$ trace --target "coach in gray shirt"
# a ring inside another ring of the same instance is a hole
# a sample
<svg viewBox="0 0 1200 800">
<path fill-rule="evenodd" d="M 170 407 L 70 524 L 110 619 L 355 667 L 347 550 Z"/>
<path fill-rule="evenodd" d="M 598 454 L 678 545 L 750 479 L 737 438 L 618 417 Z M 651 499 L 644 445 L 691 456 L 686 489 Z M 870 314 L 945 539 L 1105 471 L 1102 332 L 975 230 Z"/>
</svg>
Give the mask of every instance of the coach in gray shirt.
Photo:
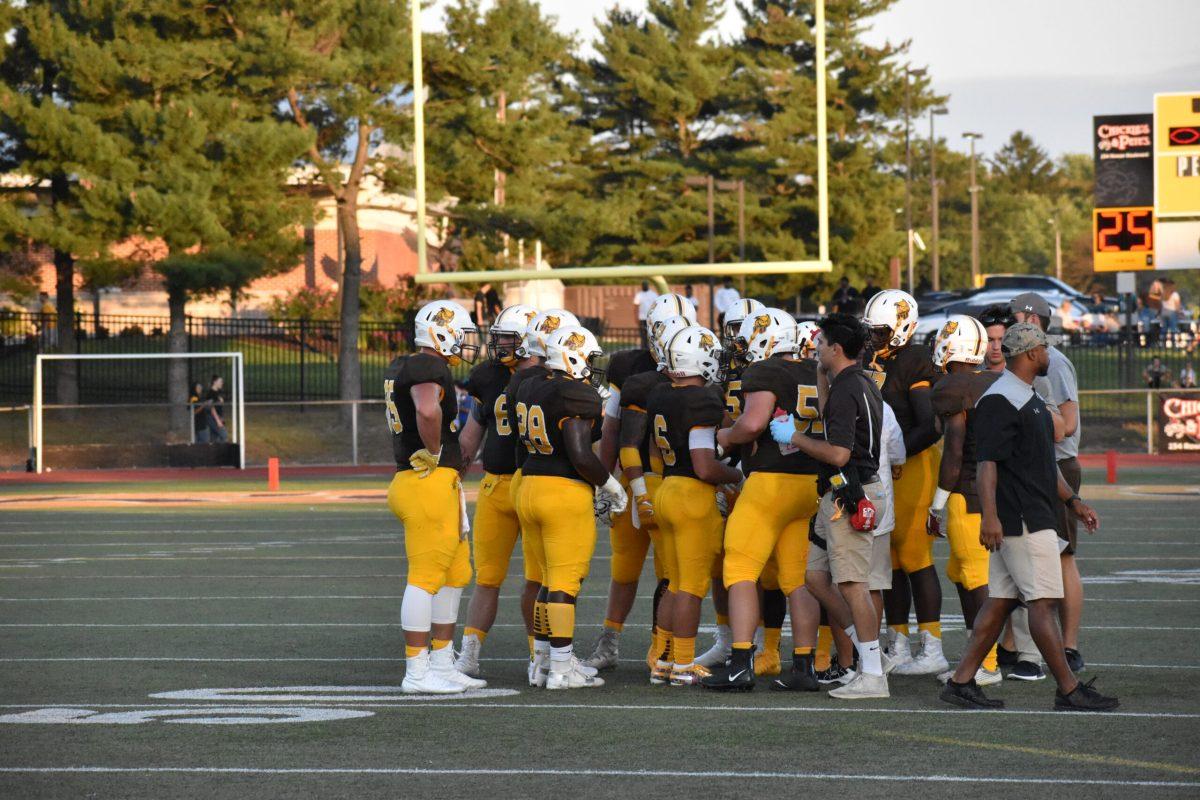
<svg viewBox="0 0 1200 800">
<path fill-rule="evenodd" d="M 1072 362 L 1057 348 L 1048 346 L 1049 366 L 1046 375 L 1035 379 L 1033 388 L 1061 416 L 1062 434 L 1055 437 L 1055 455 L 1061 474 L 1077 494 L 1081 485 L 1081 469 L 1077 458 L 1081 429 L 1077 376 Z M 1058 519 L 1056 528 L 1065 545 L 1060 555 L 1064 588 L 1064 595 L 1059 612 L 1067 661 L 1074 672 L 1081 672 L 1085 665 L 1078 648 L 1078 641 L 1083 605 L 1083 588 L 1075 556 L 1078 526 L 1073 516 L 1062 503 L 1055 503 Z M 1045 333 L 1051 321 L 1051 308 L 1044 298 L 1033 292 L 1020 294 L 1010 302 L 1016 320 L 1037 324 Z"/>
</svg>

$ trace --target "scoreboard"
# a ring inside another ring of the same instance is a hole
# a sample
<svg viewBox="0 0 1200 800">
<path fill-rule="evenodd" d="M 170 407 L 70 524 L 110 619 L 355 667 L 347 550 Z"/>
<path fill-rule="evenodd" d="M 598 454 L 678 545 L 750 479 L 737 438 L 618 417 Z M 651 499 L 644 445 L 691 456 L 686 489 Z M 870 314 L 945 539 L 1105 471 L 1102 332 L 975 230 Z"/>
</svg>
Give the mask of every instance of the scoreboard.
<svg viewBox="0 0 1200 800">
<path fill-rule="evenodd" d="M 1155 238 L 1153 137 L 1153 116 L 1149 114 L 1100 116 L 1094 118 L 1095 198 L 1093 217 L 1093 261 L 1096 272 L 1151 270 L 1155 269 Z"/>
<path fill-rule="evenodd" d="M 1095 271 L 1134 271 L 1154 268 L 1154 211 L 1152 207 L 1128 207 L 1124 208 L 1095 208 L 1093 216 L 1093 251 Z"/>
</svg>

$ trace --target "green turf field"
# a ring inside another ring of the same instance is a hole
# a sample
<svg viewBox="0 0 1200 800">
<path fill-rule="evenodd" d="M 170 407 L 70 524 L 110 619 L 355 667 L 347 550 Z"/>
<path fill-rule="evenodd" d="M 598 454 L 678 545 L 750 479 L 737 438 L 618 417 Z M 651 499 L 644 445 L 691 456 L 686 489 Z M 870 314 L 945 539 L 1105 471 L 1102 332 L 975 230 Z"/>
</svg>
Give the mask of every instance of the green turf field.
<svg viewBox="0 0 1200 800">
<path fill-rule="evenodd" d="M 525 641 L 516 605 L 518 552 L 484 656 L 489 690 L 459 699 L 406 699 L 398 693 L 403 650 L 398 622 L 405 567 L 399 526 L 381 504 L 0 511 L 0 797 L 242 798 L 305 797 L 779 797 L 806 794 L 834 797 L 1200 797 L 1200 552 L 1200 495 L 1182 490 L 1163 495 L 1102 493 L 1102 531 L 1081 547 L 1080 565 L 1087 581 L 1082 649 L 1100 688 L 1122 697 L 1120 713 L 1089 717 L 1051 713 L 1052 683 L 1006 683 L 993 692 L 1008 702 L 1007 711 L 987 714 L 958 711 L 939 702 L 933 678 L 891 678 L 892 699 L 846 704 L 818 694 L 782 696 L 765 689 L 736 697 L 647 685 L 644 664 L 652 580 L 648 572 L 624 639 L 623 664 L 602 690 L 550 693 L 525 686 Z M 604 534 L 579 604 L 580 651 L 589 649 L 603 616 L 609 549 Z M 944 621 L 948 656 L 960 652 L 964 637 L 953 590 L 947 584 Z M 1195 483 L 1193 470 L 1146 471 L 1146 484 Z M 312 487 L 383 488 L 383 478 L 312 481 Z M 1122 470 L 1122 483 L 1139 483 L 1139 472 Z M 259 489 L 233 480 L 219 490 Z"/>
</svg>

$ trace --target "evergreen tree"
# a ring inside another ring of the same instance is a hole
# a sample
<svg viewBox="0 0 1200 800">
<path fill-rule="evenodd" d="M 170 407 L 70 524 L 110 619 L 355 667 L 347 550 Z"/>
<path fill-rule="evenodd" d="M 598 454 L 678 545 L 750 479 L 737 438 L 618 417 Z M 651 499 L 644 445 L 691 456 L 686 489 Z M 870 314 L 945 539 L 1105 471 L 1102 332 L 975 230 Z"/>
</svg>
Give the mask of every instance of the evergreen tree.
<svg viewBox="0 0 1200 800">
<path fill-rule="evenodd" d="M 1016 131 L 991 159 L 993 176 L 1004 190 L 1045 194 L 1055 191 L 1058 187 L 1055 165 L 1044 149 L 1035 142 L 1032 137 L 1022 131 Z"/>
</svg>

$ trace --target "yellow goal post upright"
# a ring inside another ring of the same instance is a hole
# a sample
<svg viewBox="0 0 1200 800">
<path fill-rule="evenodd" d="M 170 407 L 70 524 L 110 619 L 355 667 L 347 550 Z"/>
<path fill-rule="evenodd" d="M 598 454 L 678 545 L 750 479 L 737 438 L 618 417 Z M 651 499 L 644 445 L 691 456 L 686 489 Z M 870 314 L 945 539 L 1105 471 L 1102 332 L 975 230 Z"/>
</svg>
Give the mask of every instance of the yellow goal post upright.
<svg viewBox="0 0 1200 800">
<path fill-rule="evenodd" d="M 69 354 L 40 354 L 36 356 L 34 371 L 33 401 L 29 444 L 36 473 L 42 473 L 44 469 L 44 409 L 43 364 L 49 361 L 96 361 L 185 359 L 227 359 L 231 362 L 230 399 L 231 413 L 229 421 L 232 441 L 238 446 L 238 467 L 245 469 L 246 438 L 245 433 L 245 397 L 244 362 L 243 353 L 235 351 L 224 352 Z"/>
<path fill-rule="evenodd" d="M 637 279 L 653 280 L 661 286 L 662 277 L 771 275 L 828 272 L 833 268 L 829 256 L 826 85 L 826 48 L 825 1 L 815 1 L 815 55 L 818 222 L 818 258 L 814 260 L 704 264 L 624 265 L 597 267 L 559 267 L 547 270 L 510 269 L 430 273 L 427 260 L 424 114 L 426 88 L 423 77 L 421 2 L 414 0 L 410 3 L 412 36 L 415 193 L 417 209 L 417 272 L 414 282 L 422 284 L 525 281 L 538 280 Z"/>
</svg>

